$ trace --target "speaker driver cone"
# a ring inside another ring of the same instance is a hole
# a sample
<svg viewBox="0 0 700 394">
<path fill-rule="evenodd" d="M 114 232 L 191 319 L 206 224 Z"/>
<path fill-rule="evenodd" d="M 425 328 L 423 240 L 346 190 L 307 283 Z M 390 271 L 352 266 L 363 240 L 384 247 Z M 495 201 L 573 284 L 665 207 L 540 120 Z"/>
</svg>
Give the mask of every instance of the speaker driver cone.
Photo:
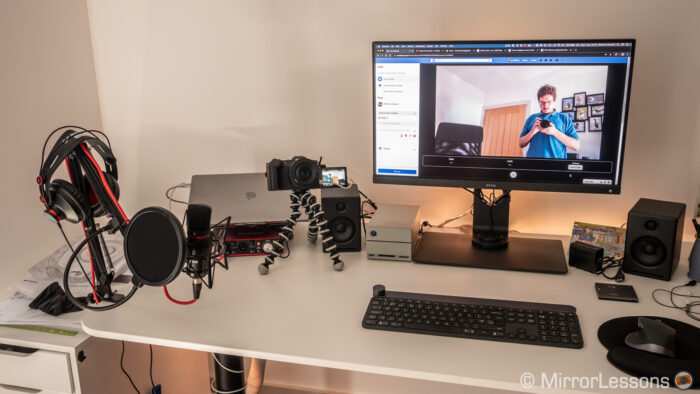
<svg viewBox="0 0 700 394">
<path fill-rule="evenodd" d="M 652 267 L 657 266 L 665 261 L 666 257 L 666 249 L 663 243 L 659 239 L 649 236 L 644 236 L 635 240 L 632 245 L 631 256 L 641 264 L 648 267 Z"/>
<path fill-rule="evenodd" d="M 337 217 L 329 223 L 329 227 L 334 238 L 335 242 L 346 242 L 351 239 L 352 239 L 355 234 L 355 227 L 353 223 L 349 218 L 345 217 Z"/>
</svg>

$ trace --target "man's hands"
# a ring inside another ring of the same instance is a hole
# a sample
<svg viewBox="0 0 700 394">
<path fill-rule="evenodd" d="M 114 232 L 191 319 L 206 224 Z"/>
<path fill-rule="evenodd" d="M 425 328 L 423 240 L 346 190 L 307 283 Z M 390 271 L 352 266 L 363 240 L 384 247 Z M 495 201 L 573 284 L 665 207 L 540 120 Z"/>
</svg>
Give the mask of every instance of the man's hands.
<svg viewBox="0 0 700 394">
<path fill-rule="evenodd" d="M 549 127 L 542 127 L 541 120 L 543 119 L 537 118 L 531 130 L 525 135 L 519 138 L 519 145 L 521 149 L 528 145 L 534 136 L 539 132 L 541 132 L 547 135 L 552 136 L 564 144 L 568 148 L 575 151 L 579 151 L 580 147 L 580 142 L 578 139 L 568 136 L 556 128 L 551 121 Z"/>
<path fill-rule="evenodd" d="M 538 132 L 542 132 L 545 134 L 550 135 L 554 135 L 559 130 L 554 127 L 553 123 L 549 122 L 550 125 L 547 127 L 542 127 L 541 120 L 540 118 L 537 118 L 530 132 L 533 136 Z"/>
<path fill-rule="evenodd" d="M 549 135 L 553 135 L 557 133 L 559 130 L 555 128 L 552 122 L 550 122 L 550 124 L 548 127 L 544 128 L 539 123 L 539 118 L 536 122 L 536 124 L 538 124 L 539 129 L 545 134 Z"/>
</svg>

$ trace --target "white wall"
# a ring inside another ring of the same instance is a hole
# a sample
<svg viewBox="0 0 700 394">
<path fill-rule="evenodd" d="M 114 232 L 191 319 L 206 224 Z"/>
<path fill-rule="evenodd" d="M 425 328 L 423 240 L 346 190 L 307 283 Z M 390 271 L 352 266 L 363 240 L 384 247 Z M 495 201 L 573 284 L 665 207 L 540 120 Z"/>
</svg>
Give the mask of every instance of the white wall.
<svg viewBox="0 0 700 394">
<path fill-rule="evenodd" d="M 450 122 L 474 125 L 482 125 L 482 109 L 484 105 L 485 92 L 475 87 L 465 80 L 452 73 L 449 67 L 438 67 L 436 73 L 436 100 L 435 123 L 435 133 L 440 122 Z"/>
<path fill-rule="evenodd" d="M 698 189 L 697 177 L 691 178 L 691 153 L 698 150 L 698 125 L 697 52 L 684 50 L 686 45 L 694 49 L 699 30 L 692 16 L 698 15 L 700 5 L 694 1 L 592 1 L 582 8 L 578 2 L 565 0 L 547 5 L 548 14 L 568 16 L 550 19 L 548 30 L 534 29 L 531 20 L 540 18 L 542 12 L 533 3 L 510 0 L 491 3 L 472 1 L 206 1 L 197 2 L 156 0 L 147 2 L 133 1 L 118 2 L 88 1 L 104 127 L 112 135 L 132 135 L 133 170 L 124 174 L 124 188 L 137 194 L 128 204 L 132 211 L 147 204 L 165 204 L 163 193 L 168 186 L 188 180 L 193 173 L 261 170 L 268 159 L 303 154 L 313 157 L 323 156 L 330 165 L 345 164 L 363 191 L 379 202 L 420 204 L 427 219 L 437 222 L 467 208 L 470 200 L 462 190 L 372 184 L 371 42 L 375 40 L 635 37 L 638 41 L 621 196 L 515 192 L 511 214 L 512 228 L 522 231 L 569 233 L 574 220 L 616 225 L 626 221 L 626 213 L 640 196 L 694 203 Z"/>
<path fill-rule="evenodd" d="M 97 129 L 102 128 L 85 1 L 75 0 L 57 2 L 46 0 L 28 2 L 21 0 L 5 0 L 0 3 L 0 101 L 0 118 L 2 122 L 2 153 L 0 157 L 0 170 L 3 187 L 0 208 L 0 243 L 3 253 L 0 275 L 21 279 L 27 268 L 65 242 L 56 227 L 43 217 L 43 205 L 38 201 L 39 193 L 35 180 L 39 170 L 42 144 L 51 131 L 60 126 L 76 124 Z M 66 232 L 76 235 L 80 233 L 79 226 L 65 225 Z M 7 297 L 9 290 L 2 288 L 0 297 Z M 66 177 L 62 167 L 56 175 Z"/>
</svg>

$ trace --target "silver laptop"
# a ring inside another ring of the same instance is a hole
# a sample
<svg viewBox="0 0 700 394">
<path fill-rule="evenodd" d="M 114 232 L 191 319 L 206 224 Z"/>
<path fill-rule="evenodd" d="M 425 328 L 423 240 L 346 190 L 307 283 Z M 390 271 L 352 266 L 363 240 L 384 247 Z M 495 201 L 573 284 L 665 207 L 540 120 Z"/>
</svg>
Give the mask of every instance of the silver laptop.
<svg viewBox="0 0 700 394">
<path fill-rule="evenodd" d="M 271 222 L 284 222 L 291 214 L 289 191 L 267 191 L 267 181 L 263 173 L 248 173 L 246 174 L 228 174 L 196 175 L 192 176 L 189 200 L 190 203 L 198 203 L 210 205 L 212 209 L 211 221 L 212 225 L 230 215 L 232 224 L 245 224 Z"/>
</svg>

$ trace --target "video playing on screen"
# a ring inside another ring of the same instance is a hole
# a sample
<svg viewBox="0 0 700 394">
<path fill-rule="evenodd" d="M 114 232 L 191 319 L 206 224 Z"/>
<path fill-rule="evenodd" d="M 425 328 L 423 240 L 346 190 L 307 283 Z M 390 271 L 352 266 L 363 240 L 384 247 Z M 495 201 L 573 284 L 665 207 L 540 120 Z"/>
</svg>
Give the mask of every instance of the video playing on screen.
<svg viewBox="0 0 700 394">
<path fill-rule="evenodd" d="M 321 175 L 320 186 L 323 187 L 347 186 L 347 174 L 346 167 L 325 167 L 321 169 Z"/>
<path fill-rule="evenodd" d="M 571 157 L 598 160 L 600 156 L 602 121 L 604 114 L 604 104 L 590 106 L 585 98 L 600 97 L 600 102 L 604 103 L 608 66 L 474 66 L 438 66 L 436 70 L 436 99 L 435 114 L 436 154 L 444 154 L 567 159 Z M 439 132 L 473 125 L 481 126 L 483 135 L 480 149 L 461 143 L 442 140 Z"/>
<path fill-rule="evenodd" d="M 619 192 L 632 59 L 633 41 L 604 42 L 462 43 L 374 43 L 375 135 L 375 181 L 456 186 L 452 180 L 487 186 L 497 184 L 515 188 L 544 190 L 549 188 L 573 191 Z"/>
</svg>

